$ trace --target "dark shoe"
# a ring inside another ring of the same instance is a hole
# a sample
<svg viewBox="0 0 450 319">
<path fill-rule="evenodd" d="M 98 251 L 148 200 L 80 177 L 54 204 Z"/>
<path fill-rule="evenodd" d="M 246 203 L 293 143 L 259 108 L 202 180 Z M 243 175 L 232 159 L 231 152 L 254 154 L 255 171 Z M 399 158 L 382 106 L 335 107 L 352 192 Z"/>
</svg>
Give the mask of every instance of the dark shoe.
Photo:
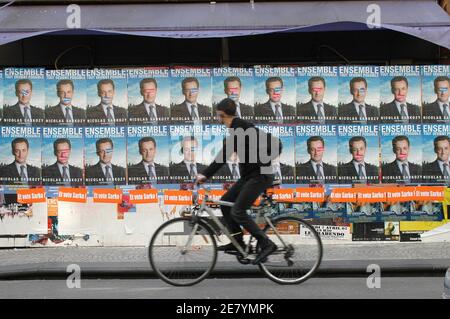
<svg viewBox="0 0 450 319">
<path fill-rule="evenodd" d="M 225 245 L 218 246 L 217 249 L 218 251 L 231 252 L 238 252 L 237 248 L 230 242 L 229 244 Z M 243 242 L 238 242 L 244 251 L 245 249 L 245 243 Z"/>
<path fill-rule="evenodd" d="M 267 257 L 271 254 L 277 250 L 277 248 L 276 244 L 271 241 L 262 249 L 261 250 L 255 259 L 252 263 L 254 265 L 256 265 L 262 262 L 263 262 L 267 261 Z"/>
</svg>

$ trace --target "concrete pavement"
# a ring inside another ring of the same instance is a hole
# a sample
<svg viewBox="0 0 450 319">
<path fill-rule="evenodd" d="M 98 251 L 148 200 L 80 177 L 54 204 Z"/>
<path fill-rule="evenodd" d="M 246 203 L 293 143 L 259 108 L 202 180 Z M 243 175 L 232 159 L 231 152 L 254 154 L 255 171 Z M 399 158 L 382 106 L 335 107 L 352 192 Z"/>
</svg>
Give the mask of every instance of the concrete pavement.
<svg viewBox="0 0 450 319">
<path fill-rule="evenodd" d="M 14 278 L 24 276 L 55 276 L 62 277 L 67 276 L 67 265 L 76 264 L 81 267 L 82 275 L 96 277 L 108 276 L 129 277 L 137 276 L 152 277 L 153 273 L 148 262 L 148 248 L 144 247 L 60 247 L 50 248 L 0 249 L 0 279 Z M 366 274 L 368 264 L 376 264 L 380 266 L 382 273 L 411 273 L 432 272 L 444 274 L 446 269 L 450 266 L 450 243 L 402 243 L 396 242 L 390 243 L 367 242 L 363 243 L 331 244 L 324 243 L 324 253 L 323 260 L 318 275 L 347 274 Z M 234 256 L 219 253 L 217 265 L 213 274 L 234 276 L 245 275 L 257 275 L 261 273 L 257 266 L 243 265 L 237 262 Z"/>
</svg>

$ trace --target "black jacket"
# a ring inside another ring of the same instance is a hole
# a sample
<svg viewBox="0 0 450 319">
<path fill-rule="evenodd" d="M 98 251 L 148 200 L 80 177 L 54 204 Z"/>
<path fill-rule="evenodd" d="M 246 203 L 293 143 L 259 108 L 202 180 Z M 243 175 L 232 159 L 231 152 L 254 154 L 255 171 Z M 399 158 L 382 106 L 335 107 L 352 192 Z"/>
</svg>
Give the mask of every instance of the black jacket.
<svg viewBox="0 0 450 319">
<path fill-rule="evenodd" d="M 12 162 L 11 164 L 3 166 L 0 175 L 5 184 L 15 184 L 20 183 L 20 175 L 17 169 L 15 162 Z M 41 172 L 40 168 L 27 164 L 26 165 L 27 175 L 29 179 L 27 183 L 29 185 L 41 185 Z"/>
<path fill-rule="evenodd" d="M 134 105 L 129 107 L 128 112 L 129 124 L 140 124 L 144 122 L 147 123 L 149 122 L 149 115 L 145 107 L 144 102 Z M 158 123 L 168 123 L 170 119 L 170 108 L 156 104 L 155 103 L 156 112 L 158 119 Z"/>
<path fill-rule="evenodd" d="M 86 112 L 86 121 L 87 125 L 108 124 L 108 120 L 106 115 L 101 104 L 88 108 Z M 114 125 L 127 124 L 127 111 L 125 108 L 114 105 L 113 106 Z"/>
<path fill-rule="evenodd" d="M 380 123 L 388 123 L 386 124 L 395 123 L 401 123 L 401 116 L 395 103 L 395 100 L 387 104 L 381 105 L 380 110 Z M 421 114 L 420 107 L 416 105 L 405 102 L 409 118 L 408 123 L 415 124 L 421 124 Z"/>
<path fill-rule="evenodd" d="M 21 124 L 25 123 L 24 117 L 21 112 L 20 108 L 19 103 L 17 103 L 11 106 L 6 106 L 3 110 L 3 123 L 9 125 Z M 38 125 L 43 124 L 44 120 L 44 110 L 34 106 L 30 105 L 31 121 L 32 125 Z"/>
<path fill-rule="evenodd" d="M 65 115 L 62 110 L 60 105 L 58 103 L 58 105 L 50 107 L 48 107 L 45 111 L 45 122 L 50 125 L 53 124 L 57 124 L 66 123 L 65 119 Z M 75 126 L 76 125 L 84 125 L 86 115 L 84 109 L 78 107 L 72 106 L 72 113 Z"/>
<path fill-rule="evenodd" d="M 350 102 L 349 104 L 341 105 L 338 109 L 338 114 L 340 123 L 345 123 L 343 124 L 358 122 L 359 118 L 359 115 L 356 110 L 354 103 Z M 379 122 L 379 111 L 377 107 L 365 103 L 365 108 L 367 119 L 367 124 L 375 124 Z"/>
<path fill-rule="evenodd" d="M 381 169 L 382 173 L 383 182 L 392 183 L 403 180 L 402 174 L 395 160 L 393 162 L 383 165 Z M 409 173 L 410 173 L 412 183 L 416 183 L 420 182 L 420 177 L 422 172 L 420 166 L 412 163 L 408 162 Z"/>
<path fill-rule="evenodd" d="M 56 162 L 54 164 L 50 165 L 42 170 L 42 177 L 44 184 L 52 185 L 64 183 L 63 178 Z M 70 181 L 71 185 L 83 185 L 82 176 L 82 171 L 80 168 L 70 165 L 69 164 L 69 169 Z"/>
<path fill-rule="evenodd" d="M 246 179 L 260 175 L 262 175 L 261 168 L 266 167 L 267 172 L 272 171 L 271 164 L 271 160 L 281 153 L 282 144 L 278 138 L 280 149 L 278 150 L 271 150 L 270 138 L 272 138 L 271 134 L 266 134 L 263 136 L 267 137 L 267 150 L 261 150 L 261 146 L 259 140 L 259 129 L 257 128 L 251 123 L 236 117 L 233 120 L 230 127 L 235 130 L 239 128 L 243 129 L 245 133 L 250 133 L 249 129 L 255 131 L 257 138 L 256 144 L 247 134 L 244 139 L 237 137 L 236 132 L 231 132 L 229 136 L 223 140 L 223 148 L 217 155 L 215 159 L 202 173 L 204 175 L 208 178 L 215 174 L 226 162 L 227 158 L 226 157 L 227 154 L 226 145 L 233 145 L 233 151 L 237 152 L 238 156 L 240 160 L 239 167 L 241 179 Z M 259 154 L 269 155 L 267 159 L 260 158 Z M 228 151 L 230 156 L 232 152 Z"/>
<path fill-rule="evenodd" d="M 149 177 L 145 167 L 145 165 L 142 161 L 137 164 L 128 167 L 128 179 L 130 184 L 133 184 L 135 182 L 149 182 Z M 161 164 L 154 163 L 155 167 L 156 178 L 159 183 L 168 182 L 169 180 L 169 170 L 167 166 L 159 165 Z"/>
<path fill-rule="evenodd" d="M 423 116 L 423 121 L 424 123 L 431 122 L 429 123 L 438 122 L 449 122 L 447 121 L 446 121 L 437 101 L 437 99 L 435 102 L 425 105 L 424 105 L 422 110 Z"/>
</svg>

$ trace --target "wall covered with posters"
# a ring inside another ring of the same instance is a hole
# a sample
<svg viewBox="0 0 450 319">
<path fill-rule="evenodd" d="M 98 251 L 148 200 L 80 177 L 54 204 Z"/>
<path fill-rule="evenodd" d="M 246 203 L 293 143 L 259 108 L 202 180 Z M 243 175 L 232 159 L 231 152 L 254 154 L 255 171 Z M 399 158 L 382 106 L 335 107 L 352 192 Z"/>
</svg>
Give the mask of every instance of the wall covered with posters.
<svg viewBox="0 0 450 319">
<path fill-rule="evenodd" d="M 63 243 L 74 240 L 84 244 L 142 244 L 148 241 L 149 231 L 164 220 L 178 216 L 186 203 L 166 204 L 166 192 L 192 189 L 192 176 L 202 171 L 215 157 L 228 131 L 214 119 L 215 108 L 222 98 L 229 97 L 236 102 L 238 116 L 255 123 L 257 127 L 279 137 L 283 144 L 283 154 L 272 162 L 274 177 L 280 180 L 282 189 L 292 189 L 295 200 L 285 204 L 284 211 L 313 219 L 325 236 L 348 239 L 351 223 L 354 240 L 398 240 L 401 222 L 429 221 L 438 222 L 446 219 L 439 196 L 417 197 L 417 188 L 412 196 L 391 197 L 394 187 L 450 186 L 450 133 L 449 87 L 450 65 L 431 65 L 426 66 L 354 66 L 219 68 L 152 68 L 73 70 L 46 70 L 42 68 L 8 68 L 0 71 L 0 205 L 0 247 L 10 235 L 27 235 L 31 242 Z M 240 176 L 238 155 L 234 153 L 211 180 L 212 188 L 225 190 Z M 359 189 L 361 194 L 369 187 L 386 187 L 381 197 L 367 200 L 362 194 L 350 200 L 337 201 L 329 199 L 335 189 Z M 325 196 L 319 201 L 298 200 L 297 188 L 320 188 Z M 42 201 L 30 200 L 17 189 L 44 188 Z M 371 229 L 380 230 L 383 222 L 383 235 L 367 235 Z"/>
</svg>

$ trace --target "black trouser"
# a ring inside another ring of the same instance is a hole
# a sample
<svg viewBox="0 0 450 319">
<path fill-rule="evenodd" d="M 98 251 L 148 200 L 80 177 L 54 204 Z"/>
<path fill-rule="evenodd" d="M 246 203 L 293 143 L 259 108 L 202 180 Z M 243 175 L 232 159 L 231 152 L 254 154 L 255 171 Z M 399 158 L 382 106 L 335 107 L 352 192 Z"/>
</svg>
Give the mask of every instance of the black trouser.
<svg viewBox="0 0 450 319">
<path fill-rule="evenodd" d="M 267 236 L 258 226 L 248 214 L 247 211 L 258 197 L 260 195 L 268 188 L 272 186 L 273 179 L 273 175 L 258 175 L 254 177 L 242 179 L 240 179 L 222 196 L 221 200 L 225 201 L 234 202 L 233 207 L 225 206 L 221 206 L 221 210 L 225 221 L 231 234 L 241 233 L 237 238 L 242 236 L 241 226 L 245 229 L 254 237 L 258 240 L 260 245 L 264 247 L 268 242 L 269 240 Z"/>
</svg>

